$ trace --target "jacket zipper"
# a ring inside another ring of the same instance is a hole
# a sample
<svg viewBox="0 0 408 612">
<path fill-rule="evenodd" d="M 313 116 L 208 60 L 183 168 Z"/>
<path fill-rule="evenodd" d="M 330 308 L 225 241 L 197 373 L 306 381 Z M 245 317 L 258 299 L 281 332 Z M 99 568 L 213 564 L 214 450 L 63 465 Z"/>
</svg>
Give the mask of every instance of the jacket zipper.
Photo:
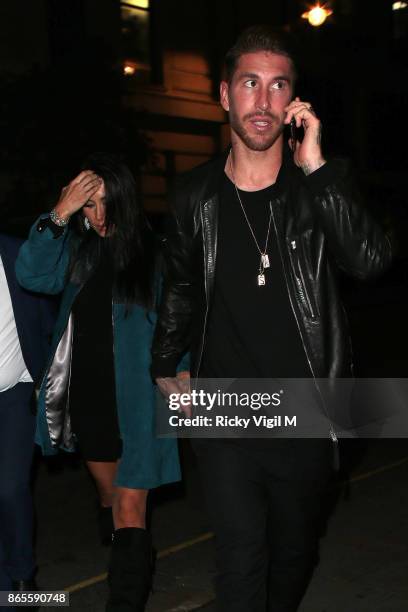
<svg viewBox="0 0 408 612">
<path fill-rule="evenodd" d="M 280 256 L 285 280 L 291 306 L 299 332 L 302 344 L 313 378 L 316 389 L 320 397 L 328 419 L 330 424 L 329 431 L 329 435 L 333 443 L 338 443 L 338 439 L 328 413 L 319 387 L 316 381 L 316 377 L 307 351 L 297 315 L 294 306 L 292 296 L 290 290 L 281 247 L 277 230 L 274 211 L 272 205 L 271 209 L 274 228 Z M 296 249 L 296 242 L 295 247 Z"/>
<path fill-rule="evenodd" d="M 306 289 L 306 285 L 303 273 L 300 265 L 297 258 L 297 265 L 296 267 L 292 256 L 291 254 L 290 259 L 298 288 L 299 294 L 304 305 L 310 313 L 312 319 L 316 319 L 316 315 L 314 310 L 310 299 Z M 297 252 L 297 245 L 295 240 L 290 241 L 290 253 L 294 253 Z M 296 275 L 297 270 L 300 276 Z"/>
<path fill-rule="evenodd" d="M 204 344 L 204 340 L 207 322 L 208 313 L 209 307 L 208 284 L 208 276 L 206 268 L 204 271 L 205 297 L 206 295 L 206 305 L 204 321 L 202 337 L 201 342 L 201 349 L 199 359 L 197 363 L 197 377 L 199 374 L 203 354 Z M 202 235 L 204 251 L 204 262 L 207 262 L 206 251 L 205 231 L 202 207 L 200 207 L 200 215 L 202 231 Z"/>
</svg>

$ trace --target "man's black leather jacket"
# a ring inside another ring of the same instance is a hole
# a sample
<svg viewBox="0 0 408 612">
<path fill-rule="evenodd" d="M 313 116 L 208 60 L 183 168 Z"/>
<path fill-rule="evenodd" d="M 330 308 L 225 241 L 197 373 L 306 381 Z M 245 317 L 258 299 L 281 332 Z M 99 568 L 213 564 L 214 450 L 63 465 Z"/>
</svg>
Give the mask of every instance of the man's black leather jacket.
<svg viewBox="0 0 408 612">
<path fill-rule="evenodd" d="M 276 196 L 272 204 L 274 225 L 290 300 L 311 371 L 315 378 L 347 377 L 352 375 L 352 356 L 346 316 L 338 295 L 337 278 L 338 268 L 357 279 L 370 279 L 382 273 L 390 263 L 392 255 L 390 242 L 381 229 L 361 205 L 350 180 L 347 162 L 339 160 L 330 161 L 307 177 L 295 166 L 287 150 L 276 184 Z M 167 271 L 152 351 L 152 377 L 174 376 L 180 356 L 188 349 L 191 354 L 191 370 L 193 377 L 198 375 L 204 345 L 207 319 L 213 291 L 216 264 L 219 191 L 226 159 L 225 155 L 201 166 L 180 177 L 172 196 L 167 235 L 164 242 Z"/>
</svg>

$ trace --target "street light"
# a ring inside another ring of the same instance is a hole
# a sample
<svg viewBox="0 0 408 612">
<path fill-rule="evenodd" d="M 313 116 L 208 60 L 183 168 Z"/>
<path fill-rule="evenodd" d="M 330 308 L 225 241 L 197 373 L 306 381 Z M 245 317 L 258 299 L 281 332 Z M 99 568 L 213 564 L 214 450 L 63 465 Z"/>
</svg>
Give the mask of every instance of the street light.
<svg viewBox="0 0 408 612">
<path fill-rule="evenodd" d="M 302 18 L 308 19 L 309 24 L 315 27 L 322 25 L 325 21 L 327 17 L 331 15 L 333 11 L 317 4 L 317 5 L 313 7 L 308 11 L 302 14 Z"/>
<path fill-rule="evenodd" d="M 128 62 L 128 61 L 124 63 L 123 68 L 123 74 L 126 76 L 130 76 L 134 75 L 136 71 L 136 67 L 134 63 L 132 62 Z"/>
</svg>

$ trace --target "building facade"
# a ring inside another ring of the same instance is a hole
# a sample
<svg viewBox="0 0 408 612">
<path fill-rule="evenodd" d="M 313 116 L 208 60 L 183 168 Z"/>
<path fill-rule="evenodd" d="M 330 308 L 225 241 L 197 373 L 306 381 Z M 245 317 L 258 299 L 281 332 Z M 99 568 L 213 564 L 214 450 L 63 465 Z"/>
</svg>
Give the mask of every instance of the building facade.
<svg viewBox="0 0 408 612">
<path fill-rule="evenodd" d="M 392 134 L 384 136 L 385 148 L 373 128 L 387 115 L 387 104 L 396 114 L 407 101 L 407 86 L 400 77 L 407 45 L 407 9 L 392 10 L 393 2 L 332 0 L 333 15 L 319 28 L 313 28 L 301 17 L 306 5 L 298 0 L 260 0 L 255 9 L 245 0 L 79 0 L 38 0 L 29 3 L 2 3 L 0 10 L 0 71 L 21 74 L 34 67 L 66 77 L 68 87 L 74 88 L 77 76 L 81 74 L 81 88 L 88 78 L 96 95 L 95 106 L 106 95 L 117 97 L 117 103 L 124 112 L 131 111 L 137 127 L 147 139 L 150 155 L 142 173 L 142 188 L 147 209 L 154 213 L 164 212 L 169 183 L 176 173 L 190 169 L 228 146 L 228 131 L 225 114 L 219 104 L 218 88 L 221 75 L 220 61 L 239 31 L 252 23 L 265 22 L 293 31 L 297 35 L 303 50 L 302 57 L 308 78 L 299 84 L 299 94 L 313 100 L 324 121 L 327 149 L 351 153 L 361 172 L 381 182 L 381 172 L 390 172 L 394 164 Z M 117 74 L 116 91 L 103 89 L 98 82 L 98 61 Z M 381 153 L 386 167 L 375 166 Z M 384 88 L 383 71 L 389 76 Z"/>
</svg>

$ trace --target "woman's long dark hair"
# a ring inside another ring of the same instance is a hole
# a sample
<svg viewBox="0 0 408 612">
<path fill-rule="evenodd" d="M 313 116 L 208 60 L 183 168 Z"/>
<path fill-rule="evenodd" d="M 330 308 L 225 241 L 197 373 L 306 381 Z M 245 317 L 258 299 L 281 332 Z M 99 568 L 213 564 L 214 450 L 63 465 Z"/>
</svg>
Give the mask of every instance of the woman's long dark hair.
<svg viewBox="0 0 408 612">
<path fill-rule="evenodd" d="M 82 170 L 90 170 L 103 179 L 105 188 L 105 199 L 106 213 L 105 222 L 107 230 L 105 238 L 101 238 L 92 230 L 85 230 L 83 214 L 81 210 L 73 216 L 71 224 L 76 235 L 74 240 L 69 273 L 70 280 L 80 285 L 87 280 L 97 266 L 103 251 L 107 247 L 113 271 L 115 301 L 129 306 L 136 303 L 148 309 L 153 308 L 154 301 L 153 292 L 155 265 L 155 254 L 154 235 L 143 210 L 134 177 L 128 167 L 119 157 L 105 153 L 93 153 L 82 163 Z"/>
</svg>

